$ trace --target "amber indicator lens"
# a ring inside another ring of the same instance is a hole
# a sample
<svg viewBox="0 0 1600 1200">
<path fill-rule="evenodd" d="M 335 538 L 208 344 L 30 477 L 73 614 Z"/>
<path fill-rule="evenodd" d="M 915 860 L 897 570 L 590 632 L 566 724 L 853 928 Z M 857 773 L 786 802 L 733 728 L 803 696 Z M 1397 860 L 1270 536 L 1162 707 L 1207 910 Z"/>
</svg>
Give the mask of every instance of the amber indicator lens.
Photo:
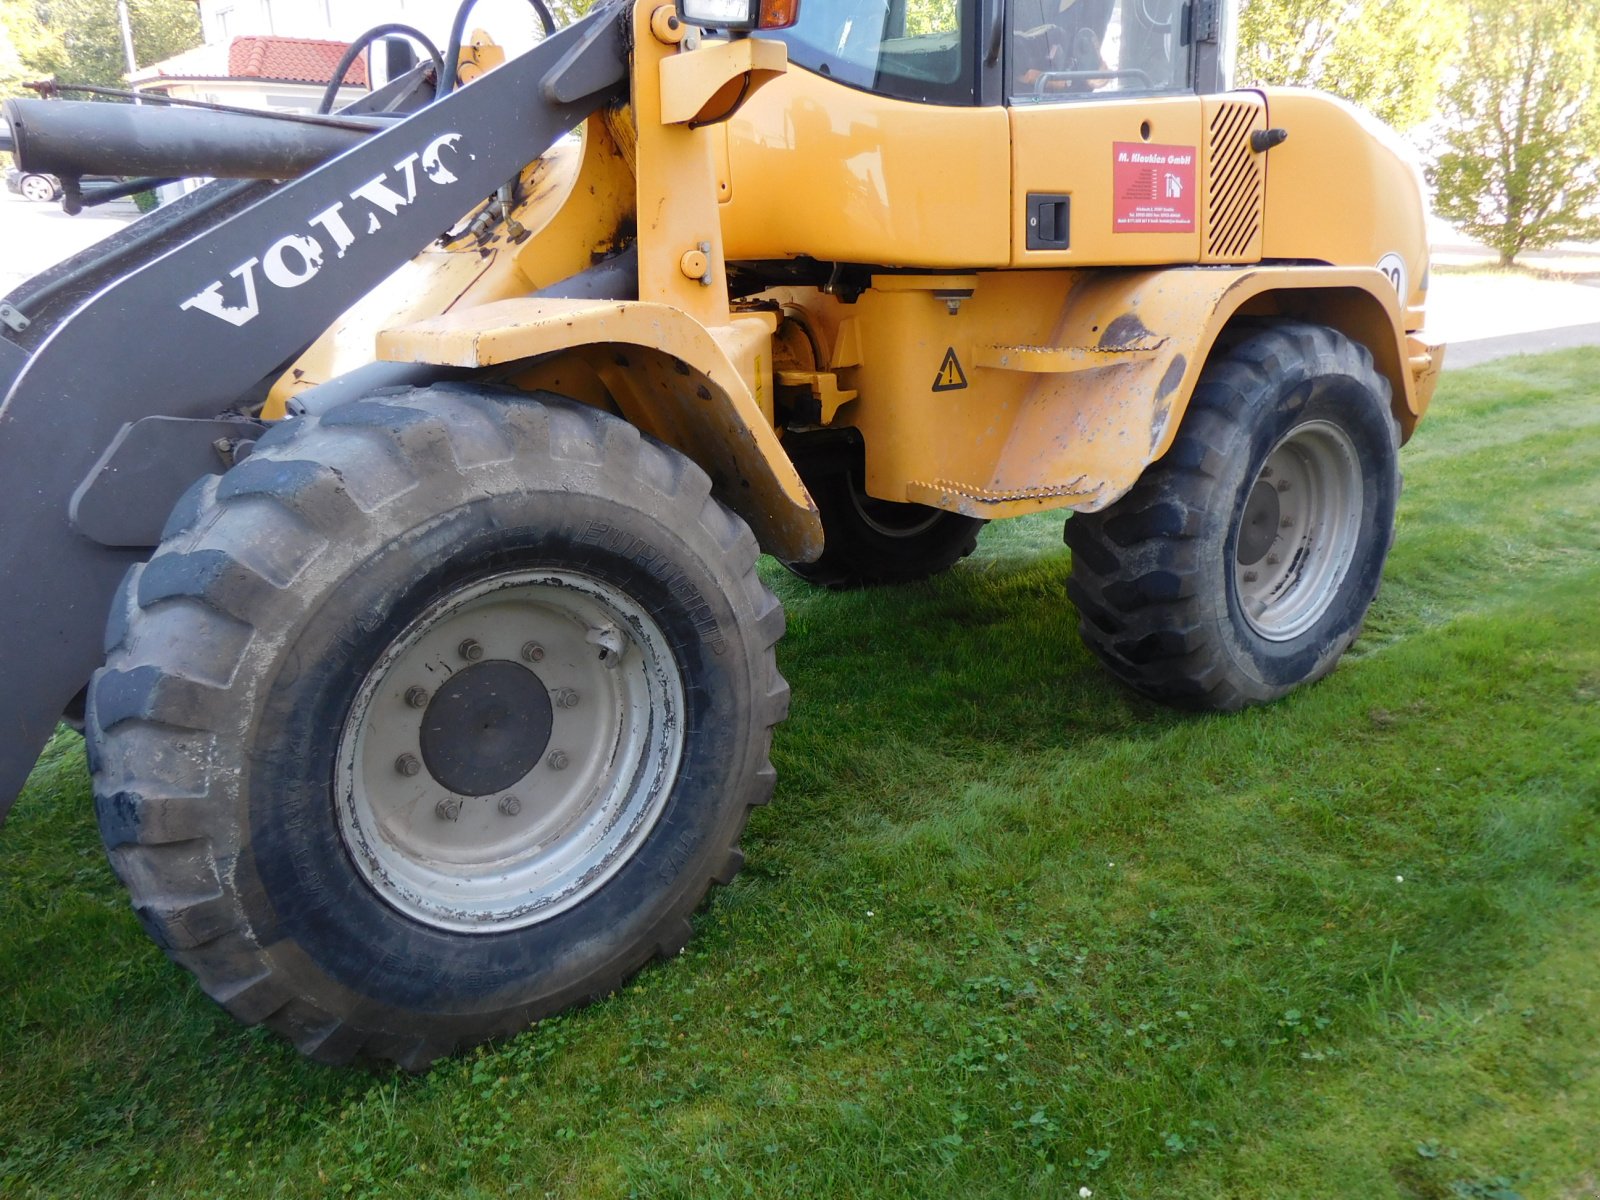
<svg viewBox="0 0 1600 1200">
<path fill-rule="evenodd" d="M 800 0 L 760 0 L 758 28 L 766 30 L 790 28 L 799 18 Z"/>
</svg>

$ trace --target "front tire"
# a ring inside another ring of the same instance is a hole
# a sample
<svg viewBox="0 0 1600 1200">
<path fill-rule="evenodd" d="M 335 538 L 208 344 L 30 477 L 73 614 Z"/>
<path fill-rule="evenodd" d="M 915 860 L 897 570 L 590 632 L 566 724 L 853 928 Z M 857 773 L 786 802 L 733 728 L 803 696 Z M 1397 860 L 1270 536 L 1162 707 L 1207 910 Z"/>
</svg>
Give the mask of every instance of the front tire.
<svg viewBox="0 0 1600 1200">
<path fill-rule="evenodd" d="M 784 629 L 782 610 L 754 573 L 758 550 L 748 529 L 714 499 L 700 469 L 611 416 L 558 400 L 441 386 L 356 402 L 273 430 L 243 464 L 190 490 L 152 561 L 129 572 L 110 625 L 108 663 L 92 683 L 88 733 L 102 836 L 147 931 L 238 1019 L 271 1026 L 313 1057 L 340 1062 L 362 1052 L 420 1070 L 435 1058 L 613 990 L 652 958 L 677 952 L 689 935 L 689 917 L 713 881 L 728 881 L 743 862 L 737 844 L 750 807 L 771 796 L 770 731 L 788 707 L 772 648 Z"/>
<path fill-rule="evenodd" d="M 1152 699 L 1194 709 L 1228 711 L 1274 700 L 1329 673 L 1358 633 L 1377 591 L 1393 534 L 1399 486 L 1398 427 L 1391 410 L 1391 390 L 1366 349 L 1327 327 L 1287 321 L 1246 328 L 1208 364 L 1172 447 L 1122 499 L 1100 513 L 1075 515 L 1065 525 L 1072 558 L 1068 594 L 1080 612 L 1080 633 L 1087 646 L 1122 680 Z"/>
</svg>

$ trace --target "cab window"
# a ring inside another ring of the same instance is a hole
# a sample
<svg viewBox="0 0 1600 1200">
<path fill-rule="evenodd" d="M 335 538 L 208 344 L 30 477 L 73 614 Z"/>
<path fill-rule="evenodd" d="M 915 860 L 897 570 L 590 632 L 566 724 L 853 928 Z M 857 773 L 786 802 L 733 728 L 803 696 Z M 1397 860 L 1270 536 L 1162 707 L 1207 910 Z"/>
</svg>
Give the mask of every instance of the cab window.
<svg viewBox="0 0 1600 1200">
<path fill-rule="evenodd" d="M 899 98 L 935 104 L 971 104 L 975 103 L 977 0 L 804 0 L 796 26 L 764 35 L 785 41 L 792 63 L 846 85 Z"/>
<path fill-rule="evenodd" d="M 1181 0 L 1012 0 L 1008 73 L 1009 93 L 1014 103 L 1050 102 L 1109 95 L 1149 95 L 1192 90 L 1192 53 L 1186 36 L 1189 4 Z"/>
</svg>

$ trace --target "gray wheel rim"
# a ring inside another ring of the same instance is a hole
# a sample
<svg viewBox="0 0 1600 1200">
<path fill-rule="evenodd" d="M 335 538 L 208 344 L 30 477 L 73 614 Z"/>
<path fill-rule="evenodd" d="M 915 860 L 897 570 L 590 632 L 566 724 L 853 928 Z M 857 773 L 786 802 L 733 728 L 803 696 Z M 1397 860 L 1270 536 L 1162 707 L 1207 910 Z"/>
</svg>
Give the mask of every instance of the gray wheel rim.
<svg viewBox="0 0 1600 1200">
<path fill-rule="evenodd" d="M 678 771 L 683 745 L 684 686 L 667 638 L 654 620 L 617 587 L 576 572 L 553 569 L 503 573 L 458 590 L 435 603 L 394 640 L 362 682 L 340 738 L 335 798 L 340 834 L 359 871 L 381 898 L 399 912 L 431 926 L 460 932 L 493 933 L 529 926 L 562 913 L 599 889 L 631 860 L 660 817 Z M 451 731 L 462 737 L 465 753 L 449 757 Z"/>
<path fill-rule="evenodd" d="M 51 200 L 54 196 L 54 188 L 48 181 L 38 176 L 25 176 L 21 183 L 21 189 L 24 196 L 31 201 L 42 202 Z"/>
<path fill-rule="evenodd" d="M 1241 608 L 1250 627 L 1267 641 L 1286 642 L 1304 634 L 1325 615 L 1334 602 L 1354 560 L 1359 541 L 1363 506 L 1363 483 L 1359 455 L 1353 442 L 1341 427 L 1326 421 L 1308 421 L 1296 427 L 1271 450 L 1252 488 L 1236 528 L 1235 585 Z"/>
<path fill-rule="evenodd" d="M 883 537 L 891 539 L 910 539 L 928 531 L 938 523 L 943 514 L 940 510 L 926 509 L 918 505 L 881 501 L 867 495 L 852 475 L 848 485 L 852 507 L 864 526 Z"/>
</svg>

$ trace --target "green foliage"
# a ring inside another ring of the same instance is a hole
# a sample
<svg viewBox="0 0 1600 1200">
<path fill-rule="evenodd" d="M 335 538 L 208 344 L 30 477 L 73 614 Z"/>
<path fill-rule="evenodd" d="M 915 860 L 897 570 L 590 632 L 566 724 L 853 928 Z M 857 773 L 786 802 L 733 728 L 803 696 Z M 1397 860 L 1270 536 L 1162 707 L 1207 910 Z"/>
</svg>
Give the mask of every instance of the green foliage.
<svg viewBox="0 0 1600 1200">
<path fill-rule="evenodd" d="M 14 48 L 14 59 L 8 65 L 0 55 L 0 95 L 26 95 L 19 85 L 32 80 L 52 77 L 64 83 L 84 83 L 108 87 L 125 87 L 126 62 L 115 0 L 0 0 L 0 30 Z M 192 0 L 127 0 L 136 59 L 141 68 L 201 44 L 198 10 Z"/>
<path fill-rule="evenodd" d="M 1501 264 L 1510 265 L 1523 250 L 1545 248 L 1561 240 L 1600 238 L 1600 47 L 1600 17 L 1594 4 L 1563 0 L 1472 0 L 1464 63 L 1445 95 L 1440 152 L 1429 176 L 1437 194 L 1437 212 L 1501 253 Z"/>
<path fill-rule="evenodd" d="M 1058 515 L 991 524 L 973 558 L 930 584 L 839 596 L 806 588 L 765 563 L 791 617 L 780 664 L 794 686 L 794 710 L 773 741 L 780 788 L 746 832 L 747 869 L 700 912 L 689 948 L 610 998 L 412 1078 L 384 1070 L 318 1068 L 269 1035 L 241 1029 L 147 941 L 103 857 L 77 736 L 62 732 L 47 749 L 0 839 L 0 1196 L 207 1197 L 882 1197 L 896 1200 L 1130 1198 L 1509 1200 L 1592 1195 L 1600 1093 L 1600 561 L 1600 354 L 1590 351 L 1451 374 L 1406 458 L 1401 527 L 1383 590 L 1352 656 L 1326 681 L 1265 710 L 1202 718 L 1152 707 L 1106 678 L 1075 639 Z"/>
<path fill-rule="evenodd" d="M 27 95 L 20 89 L 20 83 L 54 72 L 55 66 L 62 58 L 61 38 L 40 23 L 32 0 L 0 0 L 0 96 Z"/>
<path fill-rule="evenodd" d="M 1239 69 L 1241 82 L 1319 88 L 1356 102 L 1396 128 L 1406 129 L 1424 122 L 1434 113 L 1444 74 L 1459 51 L 1462 16 L 1454 0 L 1245 0 L 1240 14 Z"/>
<path fill-rule="evenodd" d="M 589 12 L 596 4 L 598 0 L 547 0 L 547 5 L 558 27 L 564 27 L 574 23 Z"/>
</svg>

